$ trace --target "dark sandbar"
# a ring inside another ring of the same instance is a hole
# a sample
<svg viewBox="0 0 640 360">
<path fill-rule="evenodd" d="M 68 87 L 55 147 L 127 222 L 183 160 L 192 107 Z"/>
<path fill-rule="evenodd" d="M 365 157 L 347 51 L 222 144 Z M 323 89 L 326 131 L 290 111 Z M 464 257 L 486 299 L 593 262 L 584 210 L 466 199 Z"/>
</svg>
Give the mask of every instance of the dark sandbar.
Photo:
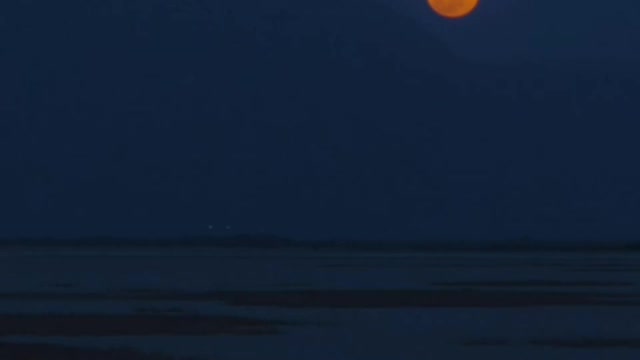
<svg viewBox="0 0 640 360">
<path fill-rule="evenodd" d="M 32 343 L 13 343 L 0 341 L 0 359 L 5 360 L 181 360 L 177 358 L 157 354 L 149 354 L 126 348 L 110 349 L 105 350 L 61 345 Z"/>
<path fill-rule="evenodd" d="M 626 287 L 635 285 L 631 282 L 617 282 L 595 281 L 562 281 L 540 280 L 524 280 L 520 281 L 470 281 L 448 282 L 437 282 L 432 284 L 436 286 L 451 287 Z"/>
<path fill-rule="evenodd" d="M 250 318 L 227 316 L 138 315 L 48 315 L 26 314 L 24 315 L 0 315 L 0 336 L 130 336 L 193 335 L 255 335 L 274 334 L 279 332 L 277 327 L 288 323 Z"/>
</svg>

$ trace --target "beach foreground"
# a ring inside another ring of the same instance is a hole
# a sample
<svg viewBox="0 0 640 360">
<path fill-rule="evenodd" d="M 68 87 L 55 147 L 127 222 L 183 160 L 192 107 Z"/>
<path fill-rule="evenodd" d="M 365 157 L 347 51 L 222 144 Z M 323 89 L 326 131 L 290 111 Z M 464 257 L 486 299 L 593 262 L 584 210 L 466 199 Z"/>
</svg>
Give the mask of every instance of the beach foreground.
<svg viewBox="0 0 640 360">
<path fill-rule="evenodd" d="M 640 254 L 616 252 L 600 253 L 560 252 L 517 253 L 493 252 L 404 253 L 227 249 L 64 249 L 5 250 L 1 253 L 0 298 L 0 359 L 94 359 L 98 360 L 241 359 L 459 359 L 482 357 L 497 359 L 638 359 L 640 350 L 640 298 Z"/>
</svg>

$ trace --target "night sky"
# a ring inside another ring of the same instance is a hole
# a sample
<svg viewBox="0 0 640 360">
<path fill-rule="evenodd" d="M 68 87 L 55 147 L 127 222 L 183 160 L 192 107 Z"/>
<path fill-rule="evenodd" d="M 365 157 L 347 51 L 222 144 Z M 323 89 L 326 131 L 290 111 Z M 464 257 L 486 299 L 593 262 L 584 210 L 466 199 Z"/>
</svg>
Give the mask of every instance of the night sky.
<svg viewBox="0 0 640 360">
<path fill-rule="evenodd" d="M 25 0 L 0 3 L 0 236 L 159 236 L 250 233 L 270 233 L 304 239 L 350 238 L 365 239 L 505 239 L 523 237 L 565 240 L 636 238 L 640 235 L 640 169 L 637 165 L 640 128 L 640 1 L 632 1 L 483 0 L 473 16 L 454 22 L 439 18 L 420 0 L 271 0 L 66 0 Z"/>
</svg>

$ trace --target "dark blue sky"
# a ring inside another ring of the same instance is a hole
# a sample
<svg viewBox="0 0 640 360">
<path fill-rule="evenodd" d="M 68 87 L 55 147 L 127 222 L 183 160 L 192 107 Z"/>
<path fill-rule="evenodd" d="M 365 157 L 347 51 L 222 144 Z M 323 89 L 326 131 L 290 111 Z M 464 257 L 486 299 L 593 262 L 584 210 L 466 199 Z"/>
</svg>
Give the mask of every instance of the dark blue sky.
<svg viewBox="0 0 640 360">
<path fill-rule="evenodd" d="M 459 53 L 467 57 L 488 61 L 514 61 L 568 59 L 631 59 L 638 60 L 640 56 L 640 45 L 637 40 L 640 35 L 640 25 L 637 20 L 640 15 L 640 6 L 635 0 L 618 0 L 615 5 L 595 0 L 574 1 L 530 0 L 483 0 L 475 15 L 463 22 L 454 23 L 438 19 L 430 14 L 420 10 L 423 2 L 419 0 L 396 0 L 405 4 L 404 8 L 426 23 L 428 29 L 447 41 Z"/>
<path fill-rule="evenodd" d="M 507 62 L 512 61 L 567 59 L 605 59 L 638 60 L 640 56 L 640 24 L 637 20 L 640 15 L 640 5 L 634 0 L 621 0 L 611 4 L 596 0 L 571 1 L 535 0 L 482 0 L 476 14 L 462 22 L 453 22 L 438 18 L 425 6 L 423 0 L 381 0 L 389 4 L 402 13 L 411 14 L 418 22 L 426 24 L 427 28 L 444 40 L 459 54 L 478 60 Z"/>
<path fill-rule="evenodd" d="M 615 8 L 603 9 L 597 1 L 574 2 L 485 0 L 475 15 L 457 23 L 439 19 L 419 0 L 274 1 L 198 0 L 181 1 L 115 0 L 54 2 L 37 0 L 0 4 L 0 112 L 0 236 L 163 235 L 251 232 L 268 232 L 304 238 L 509 238 L 527 235 L 539 238 L 585 239 L 634 238 L 640 234 L 636 220 L 640 214 L 640 172 L 634 164 L 640 147 L 636 141 L 640 76 L 636 65 L 640 51 L 637 1 L 618 1 Z"/>
</svg>

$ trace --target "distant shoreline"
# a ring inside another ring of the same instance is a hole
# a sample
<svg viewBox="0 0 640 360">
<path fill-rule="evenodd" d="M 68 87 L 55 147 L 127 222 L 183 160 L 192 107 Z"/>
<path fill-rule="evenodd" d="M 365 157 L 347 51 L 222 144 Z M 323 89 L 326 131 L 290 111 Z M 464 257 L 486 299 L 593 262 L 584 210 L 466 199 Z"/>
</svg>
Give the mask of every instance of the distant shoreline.
<svg viewBox="0 0 640 360">
<path fill-rule="evenodd" d="M 72 239 L 44 238 L 0 239 L 0 250 L 13 249 L 66 249 L 71 248 L 94 249 L 139 249 L 162 248 L 185 249 L 234 249 L 277 250 L 342 251 L 397 252 L 557 252 L 585 252 L 640 251 L 640 241 L 594 242 L 589 243 L 540 241 L 525 239 L 519 239 L 504 241 L 422 241 L 302 241 L 270 235 L 240 235 L 225 237 L 195 237 L 173 238 L 76 238 Z"/>
</svg>

